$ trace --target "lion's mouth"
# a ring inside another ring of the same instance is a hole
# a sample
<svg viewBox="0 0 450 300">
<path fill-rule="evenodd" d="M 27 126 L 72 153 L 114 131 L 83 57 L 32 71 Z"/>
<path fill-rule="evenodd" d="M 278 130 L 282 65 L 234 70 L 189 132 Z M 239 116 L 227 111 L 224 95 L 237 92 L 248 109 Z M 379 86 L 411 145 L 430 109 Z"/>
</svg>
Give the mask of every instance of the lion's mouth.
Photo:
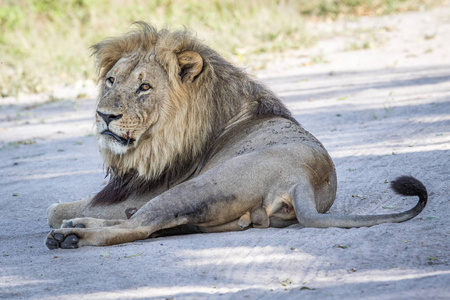
<svg viewBox="0 0 450 300">
<path fill-rule="evenodd" d="M 131 138 L 126 139 L 119 136 L 109 130 L 106 130 L 100 133 L 103 135 L 108 135 L 112 137 L 122 145 L 124 146 L 128 146 L 132 144 L 135 140 Z"/>
</svg>

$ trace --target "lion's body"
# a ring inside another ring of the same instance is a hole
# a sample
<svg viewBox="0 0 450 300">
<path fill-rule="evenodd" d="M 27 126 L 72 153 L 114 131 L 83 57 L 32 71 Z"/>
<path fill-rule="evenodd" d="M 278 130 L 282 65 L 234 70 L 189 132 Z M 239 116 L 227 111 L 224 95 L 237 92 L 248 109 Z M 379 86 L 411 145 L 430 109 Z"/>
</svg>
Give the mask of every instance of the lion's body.
<svg viewBox="0 0 450 300">
<path fill-rule="evenodd" d="M 245 229 L 251 227 L 283 227 L 299 221 L 303 226 L 324 227 L 350 227 L 369 226 L 386 222 L 401 222 L 413 217 L 422 210 L 426 202 L 426 189 L 411 178 L 405 185 L 411 184 L 408 193 L 421 196 L 421 202 L 412 210 L 404 213 L 379 216 L 343 216 L 323 215 L 332 206 L 336 193 L 336 176 L 333 162 L 322 144 L 298 124 L 278 98 L 266 88 L 249 78 L 245 73 L 226 62 L 217 54 L 184 31 L 171 33 L 166 30 L 158 31 L 142 23 L 142 30 L 131 33 L 121 38 L 108 40 L 93 47 L 99 62 L 102 91 L 97 106 L 97 127 L 100 150 L 111 176 L 109 184 L 93 198 L 73 202 L 52 205 L 48 211 L 49 225 L 54 228 L 63 227 L 50 233 L 47 242 L 49 248 L 70 248 L 88 245 L 107 245 L 132 241 L 157 235 L 184 232 L 212 232 Z M 405 194 L 404 183 L 399 189 Z"/>
</svg>

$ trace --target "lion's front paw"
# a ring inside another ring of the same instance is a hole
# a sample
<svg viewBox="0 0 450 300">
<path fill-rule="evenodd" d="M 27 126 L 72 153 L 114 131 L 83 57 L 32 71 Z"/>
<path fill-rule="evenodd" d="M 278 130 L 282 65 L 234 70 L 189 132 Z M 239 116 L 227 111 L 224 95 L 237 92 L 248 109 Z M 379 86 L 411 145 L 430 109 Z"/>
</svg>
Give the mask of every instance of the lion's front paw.
<svg viewBox="0 0 450 300">
<path fill-rule="evenodd" d="M 45 244 L 51 250 L 59 248 L 66 249 L 73 249 L 78 248 L 78 246 L 79 238 L 74 234 L 69 234 L 65 236 L 61 233 L 55 233 L 55 231 L 53 231 L 48 234 Z"/>
</svg>

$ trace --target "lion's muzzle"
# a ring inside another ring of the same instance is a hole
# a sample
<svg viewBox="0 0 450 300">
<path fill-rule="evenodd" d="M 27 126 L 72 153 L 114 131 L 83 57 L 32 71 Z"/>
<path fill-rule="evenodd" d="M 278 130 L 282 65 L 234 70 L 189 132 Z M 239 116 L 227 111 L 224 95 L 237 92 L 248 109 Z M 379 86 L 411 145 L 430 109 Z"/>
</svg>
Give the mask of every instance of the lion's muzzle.
<svg viewBox="0 0 450 300">
<path fill-rule="evenodd" d="M 121 137 L 110 130 L 109 131 L 109 126 L 112 121 L 116 121 L 122 118 L 123 116 L 122 114 L 114 115 L 116 114 L 111 114 L 103 113 L 97 110 L 97 113 L 101 118 L 105 122 L 107 129 L 101 132 L 102 135 L 107 135 L 112 137 L 123 146 L 128 146 L 132 144 L 135 140 L 131 138 L 127 135 L 127 137 L 125 138 Z"/>
<path fill-rule="evenodd" d="M 103 135 L 108 135 L 112 137 L 121 144 L 121 145 L 126 146 L 132 145 L 135 140 L 131 138 L 123 138 L 117 135 L 111 131 L 110 130 L 106 130 L 100 133 Z"/>
<path fill-rule="evenodd" d="M 104 120 L 107 126 L 108 126 L 111 121 L 113 121 L 121 119 L 123 116 L 122 114 L 116 115 L 110 114 L 106 114 L 99 111 L 97 111 L 98 115 Z"/>
</svg>

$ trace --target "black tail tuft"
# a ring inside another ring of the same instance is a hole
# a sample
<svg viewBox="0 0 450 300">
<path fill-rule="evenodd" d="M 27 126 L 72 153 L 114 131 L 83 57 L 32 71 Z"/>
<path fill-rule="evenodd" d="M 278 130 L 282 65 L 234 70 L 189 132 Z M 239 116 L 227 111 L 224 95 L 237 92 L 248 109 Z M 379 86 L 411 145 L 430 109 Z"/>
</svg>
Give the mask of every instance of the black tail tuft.
<svg viewBox="0 0 450 300">
<path fill-rule="evenodd" d="M 424 185 L 420 181 L 415 178 L 411 176 L 401 176 L 391 182 L 391 188 L 398 194 L 408 196 L 417 196 L 426 198 L 427 196 L 427 191 Z"/>
</svg>

